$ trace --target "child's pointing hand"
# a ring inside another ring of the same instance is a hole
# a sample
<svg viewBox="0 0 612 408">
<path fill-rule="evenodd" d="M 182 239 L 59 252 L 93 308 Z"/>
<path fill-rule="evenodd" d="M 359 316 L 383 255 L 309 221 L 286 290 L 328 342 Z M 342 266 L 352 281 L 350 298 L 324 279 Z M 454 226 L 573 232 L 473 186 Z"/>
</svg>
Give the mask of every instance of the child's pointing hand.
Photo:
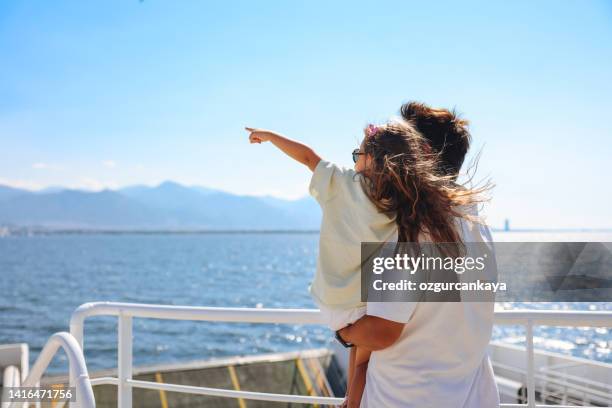
<svg viewBox="0 0 612 408">
<path fill-rule="evenodd" d="M 249 135 L 249 139 L 250 143 L 259 143 L 266 142 L 270 140 L 272 135 L 272 132 L 266 130 L 254 128 L 246 127 L 244 128 L 250 133 Z"/>
</svg>

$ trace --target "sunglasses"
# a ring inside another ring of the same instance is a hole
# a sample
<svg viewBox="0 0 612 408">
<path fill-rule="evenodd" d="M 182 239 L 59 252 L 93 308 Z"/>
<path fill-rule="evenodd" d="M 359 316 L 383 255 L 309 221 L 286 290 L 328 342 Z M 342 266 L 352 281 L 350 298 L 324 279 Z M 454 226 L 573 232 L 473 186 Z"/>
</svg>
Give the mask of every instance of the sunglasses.
<svg viewBox="0 0 612 408">
<path fill-rule="evenodd" d="M 358 163 L 357 162 L 359 158 L 359 155 L 363 155 L 366 154 L 362 152 L 361 153 L 359 149 L 354 149 L 352 153 L 352 158 L 354 163 Z"/>
</svg>

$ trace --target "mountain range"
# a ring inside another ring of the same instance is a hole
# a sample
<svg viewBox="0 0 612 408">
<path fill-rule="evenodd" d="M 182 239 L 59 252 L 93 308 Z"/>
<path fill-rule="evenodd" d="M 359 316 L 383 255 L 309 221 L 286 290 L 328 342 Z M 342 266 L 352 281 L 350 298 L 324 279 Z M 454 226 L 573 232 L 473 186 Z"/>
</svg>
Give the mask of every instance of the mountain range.
<svg viewBox="0 0 612 408">
<path fill-rule="evenodd" d="M 0 185 L 0 225 L 11 227 L 29 227 L 51 229 L 161 230 L 314 230 L 319 228 L 321 214 L 318 204 L 310 197 L 294 200 L 286 200 L 268 196 L 263 197 L 238 195 L 203 187 L 182 185 L 170 180 L 153 187 L 138 185 L 114 190 L 92 191 L 52 188 L 40 191 L 30 191 Z"/>
</svg>

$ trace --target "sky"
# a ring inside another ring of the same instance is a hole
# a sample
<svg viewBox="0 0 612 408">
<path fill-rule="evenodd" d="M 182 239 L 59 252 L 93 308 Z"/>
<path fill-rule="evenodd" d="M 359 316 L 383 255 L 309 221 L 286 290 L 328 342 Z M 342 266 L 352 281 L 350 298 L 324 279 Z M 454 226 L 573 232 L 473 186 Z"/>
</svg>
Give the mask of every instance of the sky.
<svg viewBox="0 0 612 408">
<path fill-rule="evenodd" d="M 269 128 L 311 145 L 323 158 L 351 167 L 351 151 L 358 145 L 366 123 L 383 123 L 396 114 L 403 101 L 418 100 L 434 106 L 454 108 L 470 121 L 473 140 L 471 159 L 480 153 L 475 180 L 491 179 L 496 185 L 484 210 L 490 225 L 500 226 L 507 217 L 515 228 L 612 228 L 609 169 L 612 152 L 612 1 L 599 1 L 365 2 L 355 1 L 141 1 L 8 1 L 0 2 L 0 184 L 33 189 L 60 186 L 97 190 L 136 184 L 154 185 L 167 179 L 242 194 L 296 198 L 306 195 L 311 173 L 268 145 L 249 145 L 243 126 Z"/>
</svg>

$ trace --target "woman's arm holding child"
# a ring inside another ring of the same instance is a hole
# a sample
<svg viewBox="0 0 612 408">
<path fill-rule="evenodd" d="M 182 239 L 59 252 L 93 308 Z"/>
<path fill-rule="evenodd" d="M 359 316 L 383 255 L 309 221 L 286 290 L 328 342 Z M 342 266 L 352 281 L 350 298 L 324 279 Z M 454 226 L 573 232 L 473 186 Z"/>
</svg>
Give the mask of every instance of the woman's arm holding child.
<svg viewBox="0 0 612 408">
<path fill-rule="evenodd" d="M 404 323 L 400 323 L 375 316 L 365 315 L 353 324 L 339 330 L 339 334 L 344 341 L 351 343 L 358 347 L 362 347 L 371 351 L 380 350 L 389 347 L 397 341 L 403 331 Z"/>
<path fill-rule="evenodd" d="M 249 133 L 249 139 L 250 143 L 260 143 L 269 141 L 286 154 L 295 160 L 307 166 L 312 172 L 314 170 L 321 159 L 310 147 L 271 131 L 260 129 L 245 127 L 245 128 Z"/>
</svg>

